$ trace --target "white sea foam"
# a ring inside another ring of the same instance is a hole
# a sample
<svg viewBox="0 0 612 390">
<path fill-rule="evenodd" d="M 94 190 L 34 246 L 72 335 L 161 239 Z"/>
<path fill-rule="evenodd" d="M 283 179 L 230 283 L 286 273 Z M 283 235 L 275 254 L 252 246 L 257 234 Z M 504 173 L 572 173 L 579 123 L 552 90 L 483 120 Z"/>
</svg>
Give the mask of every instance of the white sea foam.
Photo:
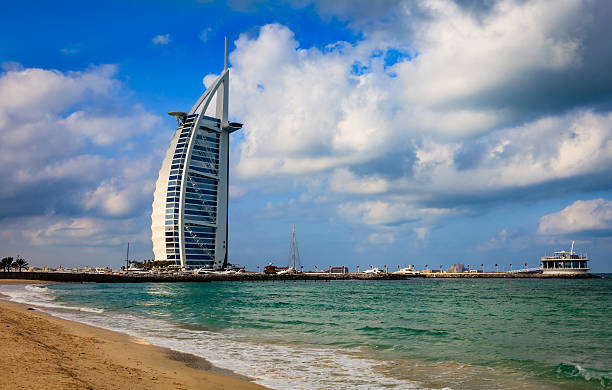
<svg viewBox="0 0 612 390">
<path fill-rule="evenodd" d="M 418 389 L 423 388 L 415 383 L 396 379 L 383 375 L 375 368 L 385 363 L 357 356 L 356 351 L 301 346 L 253 343 L 240 336 L 201 330 L 189 330 L 165 321 L 139 318 L 131 315 L 89 315 L 85 317 L 81 313 L 57 313 L 61 317 L 125 333 L 148 341 L 155 345 L 204 357 L 216 366 L 228 369 L 254 379 L 256 383 L 275 389 L 375 389 L 379 388 L 408 389 Z"/>
<path fill-rule="evenodd" d="M 146 318 L 125 314 L 112 314 L 96 308 L 77 308 L 57 302 L 51 291 L 43 286 L 31 285 L 19 288 L 10 285 L 1 287 L 0 292 L 9 296 L 12 301 L 25 303 L 42 308 L 46 312 L 59 317 L 125 333 L 148 341 L 156 345 L 204 357 L 216 366 L 228 369 L 254 379 L 256 383 L 275 389 L 390 389 L 419 389 L 424 388 L 414 382 L 398 379 L 385 375 L 385 362 L 360 356 L 358 350 L 298 345 L 290 345 L 259 343 L 244 335 L 236 333 L 224 333 L 201 330 L 186 329 L 168 321 Z"/>
<path fill-rule="evenodd" d="M 73 306 L 57 301 L 51 290 L 50 290 L 44 285 L 29 284 L 25 285 L 15 284 L 17 285 L 4 285 L 0 286 L 0 294 L 8 296 L 10 301 L 29 305 L 41 308 L 56 309 L 97 313 L 102 313 L 104 310 L 100 308 L 82 307 Z"/>
</svg>

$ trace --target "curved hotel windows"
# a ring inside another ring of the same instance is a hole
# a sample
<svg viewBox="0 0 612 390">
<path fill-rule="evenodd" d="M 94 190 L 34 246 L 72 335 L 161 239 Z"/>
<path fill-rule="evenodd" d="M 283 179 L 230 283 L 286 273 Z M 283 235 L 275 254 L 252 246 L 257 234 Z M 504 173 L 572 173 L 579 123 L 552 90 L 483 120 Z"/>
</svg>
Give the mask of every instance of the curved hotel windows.
<svg viewBox="0 0 612 390">
<path fill-rule="evenodd" d="M 169 260 L 182 267 L 195 268 L 203 267 L 218 269 L 227 266 L 227 203 L 229 148 L 229 134 L 239 129 L 242 125 L 228 122 L 228 103 L 229 71 L 226 67 L 223 72 L 198 100 L 189 113 L 177 112 L 169 113 L 177 118 L 179 124 L 162 164 L 157 181 L 153 205 L 152 222 L 152 233 L 153 247 L 156 260 Z M 216 95 L 216 118 L 204 115 L 209 104 Z"/>
</svg>

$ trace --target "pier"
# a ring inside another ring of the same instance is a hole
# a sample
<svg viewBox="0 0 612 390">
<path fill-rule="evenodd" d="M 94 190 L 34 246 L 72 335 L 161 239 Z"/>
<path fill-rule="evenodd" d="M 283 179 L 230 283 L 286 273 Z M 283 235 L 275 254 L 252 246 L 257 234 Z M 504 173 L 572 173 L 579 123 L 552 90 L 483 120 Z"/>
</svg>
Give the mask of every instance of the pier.
<svg viewBox="0 0 612 390">
<path fill-rule="evenodd" d="M 399 280 L 428 278 L 433 279 L 448 279 L 467 278 L 471 279 L 486 278 L 494 278 L 517 279 L 521 278 L 558 279 L 580 279 L 599 278 L 599 276 L 591 274 L 561 275 L 550 275 L 539 273 L 519 273 L 501 272 L 479 273 L 422 273 L 406 274 L 386 273 L 374 274 L 352 273 L 337 274 L 331 273 L 305 273 L 283 274 L 279 275 L 247 272 L 230 274 L 204 274 L 196 275 L 187 273 L 171 274 L 115 274 L 60 272 L 37 272 L 26 271 L 22 272 L 0 272 L 0 279 L 15 279 L 57 282 L 86 283 L 134 283 L 157 282 L 201 282 L 224 281 L 276 281 L 299 280 Z"/>
</svg>

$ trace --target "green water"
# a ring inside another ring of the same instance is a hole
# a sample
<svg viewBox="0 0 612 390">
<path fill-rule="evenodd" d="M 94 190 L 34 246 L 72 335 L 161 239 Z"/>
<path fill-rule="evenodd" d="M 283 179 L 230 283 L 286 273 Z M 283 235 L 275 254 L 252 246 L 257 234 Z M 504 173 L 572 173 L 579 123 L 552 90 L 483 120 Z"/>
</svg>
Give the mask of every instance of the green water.
<svg viewBox="0 0 612 390">
<path fill-rule="evenodd" d="M 149 338 L 155 342 L 204 356 L 219 364 L 254 377 L 262 384 L 278 388 L 289 379 L 296 381 L 289 388 L 451 388 L 456 389 L 529 388 L 592 389 L 612 387 L 612 278 L 582 280 L 505 279 L 407 280 L 403 281 L 233 282 L 159 284 L 77 284 L 49 286 L 53 301 L 64 305 L 104 309 L 103 313 L 77 313 L 76 317 Z M 225 357 L 217 357 L 214 351 L 221 351 Z"/>
</svg>

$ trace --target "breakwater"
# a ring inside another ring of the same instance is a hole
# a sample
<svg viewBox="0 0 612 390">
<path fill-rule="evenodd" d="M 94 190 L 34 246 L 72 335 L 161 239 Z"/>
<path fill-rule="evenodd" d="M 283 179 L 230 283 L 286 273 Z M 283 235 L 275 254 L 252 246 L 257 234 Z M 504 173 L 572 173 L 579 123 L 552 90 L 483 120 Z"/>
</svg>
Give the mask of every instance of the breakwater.
<svg viewBox="0 0 612 390">
<path fill-rule="evenodd" d="M 596 275 L 590 274 L 564 275 L 546 275 L 539 273 L 505 273 L 500 272 L 482 273 L 426 273 L 404 274 L 385 273 L 377 274 L 349 273 L 344 274 L 322 273 L 307 273 L 274 275 L 258 273 L 212 274 L 195 275 L 186 273 L 182 274 L 107 274 L 60 272 L 0 272 L 0 279 L 16 279 L 61 282 L 90 283 L 134 283 L 157 282 L 200 282 L 223 281 L 276 281 L 299 280 L 401 280 L 417 278 L 447 279 L 462 278 L 514 278 L 577 279 L 600 278 Z"/>
</svg>

